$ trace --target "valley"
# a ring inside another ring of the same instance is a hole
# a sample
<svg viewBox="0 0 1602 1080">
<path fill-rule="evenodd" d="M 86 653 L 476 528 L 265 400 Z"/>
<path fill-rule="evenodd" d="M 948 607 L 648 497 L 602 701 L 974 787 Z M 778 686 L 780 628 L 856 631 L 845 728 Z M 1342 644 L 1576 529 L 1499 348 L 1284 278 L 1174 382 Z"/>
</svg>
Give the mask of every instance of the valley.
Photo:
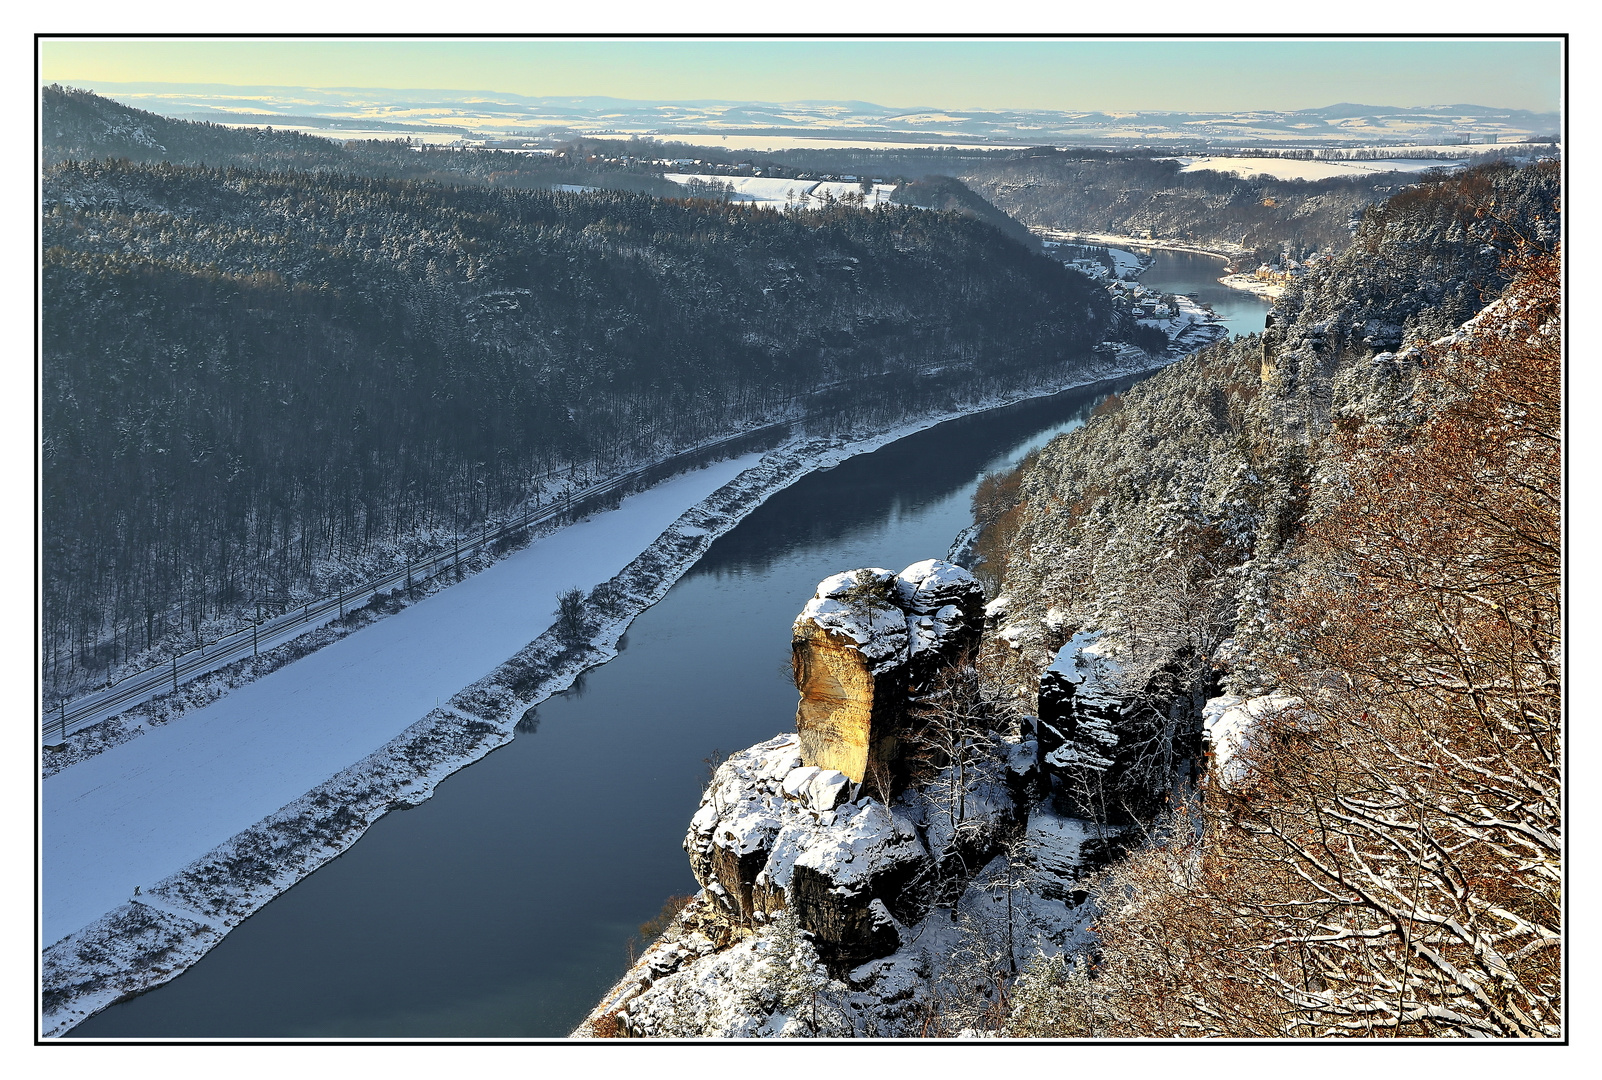
<svg viewBox="0 0 1602 1080">
<path fill-rule="evenodd" d="M 440 92 L 381 114 L 342 91 L 258 87 L 248 110 L 227 87 L 142 85 L 125 101 L 53 82 L 42 89 L 40 390 L 40 1037 L 45 1040 L 1086 1039 L 1564 1038 L 1563 182 L 1554 115 L 1474 106 L 1213 112 L 886 109 L 866 102 L 678 103 Z"/>
</svg>

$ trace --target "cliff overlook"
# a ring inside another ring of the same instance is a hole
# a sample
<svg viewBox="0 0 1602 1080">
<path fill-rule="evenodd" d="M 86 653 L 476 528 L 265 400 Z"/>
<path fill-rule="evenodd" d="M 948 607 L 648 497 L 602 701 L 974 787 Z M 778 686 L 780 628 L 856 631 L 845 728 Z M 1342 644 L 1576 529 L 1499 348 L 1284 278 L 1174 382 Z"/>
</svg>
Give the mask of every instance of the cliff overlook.
<svg viewBox="0 0 1602 1080">
<path fill-rule="evenodd" d="M 917 613 L 903 575 L 871 568 L 826 579 L 795 624 L 798 729 L 733 757 L 718 770 L 685 843 L 705 890 L 577 1033 L 626 1036 L 1425 1037 L 1555 1038 L 1562 1034 L 1561 326 L 1558 172 L 1495 166 L 1411 188 L 1366 215 L 1349 251 L 1280 299 L 1267 333 L 1209 347 L 1149 379 L 983 493 L 977 576 L 991 591 L 977 648 L 969 636 L 979 595 L 958 570 L 925 563 L 962 601 Z M 930 617 L 929 667 L 914 673 L 916 630 Z"/>
</svg>

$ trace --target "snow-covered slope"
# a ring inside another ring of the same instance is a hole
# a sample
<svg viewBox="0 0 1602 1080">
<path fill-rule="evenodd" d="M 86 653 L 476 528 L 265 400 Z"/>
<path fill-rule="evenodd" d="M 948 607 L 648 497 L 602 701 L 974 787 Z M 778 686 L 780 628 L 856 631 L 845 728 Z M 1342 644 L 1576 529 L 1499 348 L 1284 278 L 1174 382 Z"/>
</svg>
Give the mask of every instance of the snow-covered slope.
<svg viewBox="0 0 1602 1080">
<path fill-rule="evenodd" d="M 612 577 L 687 509 L 757 462 L 754 454 L 695 471 L 625 500 L 618 509 L 564 529 L 443 592 L 242 688 L 171 726 L 162 727 L 46 779 L 43 794 L 43 941 L 49 945 L 129 899 L 136 885 L 148 888 L 390 740 L 551 626 L 556 593 L 572 585 L 588 589 Z"/>
</svg>

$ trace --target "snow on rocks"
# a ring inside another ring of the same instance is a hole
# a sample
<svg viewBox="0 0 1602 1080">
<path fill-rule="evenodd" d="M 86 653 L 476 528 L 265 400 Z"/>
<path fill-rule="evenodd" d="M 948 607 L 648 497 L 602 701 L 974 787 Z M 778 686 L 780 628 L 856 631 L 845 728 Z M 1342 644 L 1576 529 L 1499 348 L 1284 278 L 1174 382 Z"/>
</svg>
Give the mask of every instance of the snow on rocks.
<svg viewBox="0 0 1602 1080">
<path fill-rule="evenodd" d="M 795 621 L 799 629 L 805 622 L 854 642 L 872 674 L 879 674 L 918 655 L 944 648 L 958 635 L 979 630 L 977 615 L 983 602 L 982 589 L 970 571 L 943 560 L 930 559 L 913 564 L 898 574 L 879 568 L 863 568 L 826 577 Z"/>
<path fill-rule="evenodd" d="M 815 766 L 803 766 L 790 771 L 780 787 L 786 796 L 795 799 L 804 799 L 804 791 L 811 781 L 823 771 Z"/>
<path fill-rule="evenodd" d="M 962 775 L 951 765 L 939 771 L 926 786 L 908 792 L 904 797 L 923 823 L 923 837 L 931 853 L 948 869 L 958 863 L 975 865 L 989 858 L 1018 822 L 1020 816 L 1019 793 L 1011 782 L 1021 778 L 1009 768 L 1006 757 L 970 763 Z"/>
<path fill-rule="evenodd" d="M 1118 850 L 1124 830 L 1118 826 L 1071 817 L 1057 815 L 1047 806 L 1040 806 L 1030 814 L 1022 850 L 1025 864 L 1033 876 L 1032 889 L 1043 897 L 1060 900 L 1071 899 L 1077 879 L 1109 862 Z"/>
<path fill-rule="evenodd" d="M 812 765 L 792 770 L 783 783 L 782 790 L 786 796 L 800 801 L 808 807 L 822 812 L 832 811 L 845 797 L 849 789 L 850 781 L 844 774 L 833 770 L 824 770 Z"/>
<path fill-rule="evenodd" d="M 1123 695 L 1118 681 L 1123 667 L 1112 657 L 1110 645 L 1098 631 L 1077 633 L 1062 647 L 1041 678 L 1039 695 L 1042 760 L 1050 768 L 1067 771 L 1079 770 L 1104 771 L 1112 765 L 1112 754 L 1119 741 L 1114 726 L 1119 718 Z"/>
<path fill-rule="evenodd" d="M 1020 969 L 1033 957 L 1083 950 L 1094 944 L 1094 906 L 1070 888 L 1072 870 L 1064 867 L 1055 885 L 1062 897 L 1045 895 L 1040 886 L 1047 873 L 1028 860 L 1015 864 L 1002 855 L 984 863 L 951 904 L 930 909 L 909 922 L 878 897 L 864 907 L 865 922 L 893 947 L 831 978 L 808 965 L 813 951 L 794 939 L 813 934 L 787 935 L 781 918 L 762 919 L 734 933 L 716 952 L 686 948 L 687 931 L 676 923 L 574 1033 L 575 1037 L 593 1036 L 604 1020 L 622 1036 L 640 1038 L 852 1037 L 905 1038 L 929 1035 L 928 1020 L 960 997 L 969 997 L 1010 954 Z M 698 898 L 686 912 L 708 909 L 709 901 Z"/>
<path fill-rule="evenodd" d="M 867 663 L 869 672 L 877 674 L 906 661 L 909 637 L 906 613 L 890 601 L 890 585 L 897 578 L 892 572 L 879 568 L 864 568 L 833 575 L 821 582 L 814 597 L 808 601 L 796 622 L 798 627 L 805 623 L 850 640 Z"/>
<path fill-rule="evenodd" d="M 834 965 L 855 964 L 896 947 L 885 935 L 886 923 L 870 908 L 877 899 L 890 910 L 902 907 L 904 887 L 929 869 L 930 858 L 913 825 L 871 799 L 838 805 L 847 783 L 841 773 L 799 765 L 796 735 L 782 735 L 732 756 L 719 766 L 687 833 L 685 845 L 696 878 L 730 915 L 747 920 L 764 917 L 781 907 L 794 907 L 804 927 L 815 935 L 820 953 Z"/>
<path fill-rule="evenodd" d="M 1203 709 L 1203 726 L 1212 750 L 1211 774 L 1222 787 L 1238 781 L 1246 774 L 1247 765 L 1242 755 L 1250 747 L 1254 734 L 1266 721 L 1289 714 L 1298 727 L 1306 727 L 1311 721 L 1299 711 L 1301 699 L 1291 695 L 1270 694 L 1251 697 L 1227 695 L 1209 699 Z"/>
<path fill-rule="evenodd" d="M 1047 674 L 1064 685 L 1072 687 L 1078 701 L 1102 704 L 1119 698 L 1117 681 L 1123 666 L 1113 658 L 1111 645 L 1099 631 L 1076 633 L 1058 652 L 1055 661 L 1047 668 Z"/>
</svg>

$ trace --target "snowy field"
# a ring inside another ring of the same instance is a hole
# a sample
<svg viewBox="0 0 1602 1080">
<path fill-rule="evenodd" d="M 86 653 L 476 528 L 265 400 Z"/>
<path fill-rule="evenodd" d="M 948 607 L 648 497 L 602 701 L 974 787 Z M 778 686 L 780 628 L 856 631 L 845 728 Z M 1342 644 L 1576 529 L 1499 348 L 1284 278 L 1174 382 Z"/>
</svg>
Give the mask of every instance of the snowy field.
<svg viewBox="0 0 1602 1080">
<path fill-rule="evenodd" d="M 995 143 L 964 141 L 935 137 L 924 140 L 885 140 L 866 135 L 859 138 L 836 132 L 828 136 L 727 135 L 709 133 L 675 133 L 672 138 L 692 145 L 733 150 L 772 151 L 791 149 L 849 149 L 900 150 L 932 148 L 966 150 L 1003 150 L 1020 148 L 1021 143 Z"/>
<path fill-rule="evenodd" d="M 1281 180 L 1296 179 L 1316 180 L 1388 172 L 1415 173 L 1437 168 L 1456 169 L 1465 167 L 1463 162 L 1430 159 L 1404 158 L 1349 161 L 1303 160 L 1268 157 L 1203 157 L 1174 159 L 1182 163 L 1181 172 L 1213 171 L 1234 173 L 1243 177 L 1265 173 Z"/>
<path fill-rule="evenodd" d="M 1105 249 L 1114 261 L 1116 276 L 1121 279 L 1130 281 L 1137 280 L 1142 272 L 1147 268 L 1148 262 L 1133 252 L 1121 248 L 1109 247 Z"/>
<path fill-rule="evenodd" d="M 130 899 L 137 884 L 149 888 L 387 742 L 550 627 L 557 592 L 576 585 L 587 590 L 618 573 L 685 511 L 756 462 L 756 454 L 714 464 L 625 499 L 618 509 L 572 525 L 442 592 L 239 689 L 204 709 L 55 774 L 43 783 L 43 943 L 51 944 Z"/>
<path fill-rule="evenodd" d="M 681 185 L 693 180 L 709 183 L 725 183 L 732 186 L 734 201 L 754 202 L 787 208 L 818 208 L 831 199 L 839 202 L 848 194 L 862 194 L 860 186 L 854 182 L 825 182 L 773 177 L 751 177 L 669 173 L 664 178 Z M 889 201 L 896 185 L 878 184 L 865 196 L 864 205 L 875 206 Z"/>
</svg>

